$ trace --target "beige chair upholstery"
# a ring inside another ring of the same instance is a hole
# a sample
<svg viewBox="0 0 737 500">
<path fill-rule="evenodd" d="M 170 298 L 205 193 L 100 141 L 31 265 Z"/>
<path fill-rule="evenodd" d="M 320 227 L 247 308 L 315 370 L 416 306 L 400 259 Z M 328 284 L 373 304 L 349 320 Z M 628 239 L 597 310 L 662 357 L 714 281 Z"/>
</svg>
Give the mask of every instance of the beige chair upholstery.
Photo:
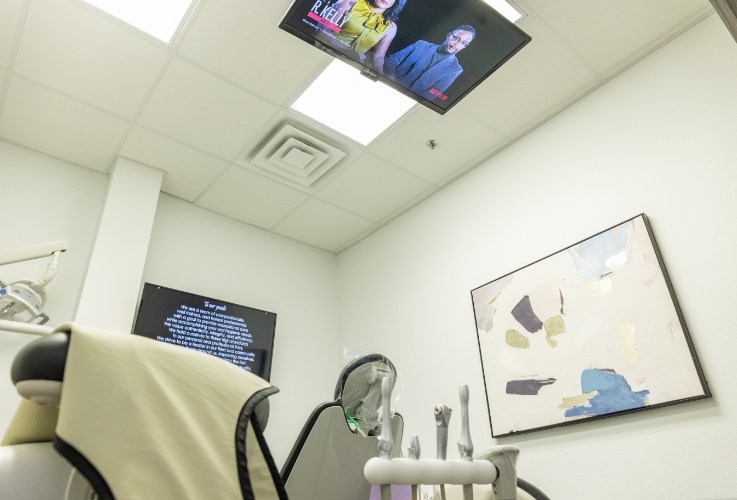
<svg viewBox="0 0 737 500">
<path fill-rule="evenodd" d="M 265 381 L 227 362 L 199 352 L 133 335 L 96 329 L 70 323 L 56 329 L 70 336 L 57 421 L 54 427 L 53 447 L 90 481 L 100 499 L 199 499 L 203 498 L 286 499 L 286 493 L 263 436 L 255 413 L 256 405 L 278 390 Z M 30 431 L 19 425 L 3 442 L 18 443 L 27 436 L 48 434 L 48 425 L 39 423 L 39 431 Z M 46 420 L 49 416 L 39 415 L 38 409 L 24 404 L 18 411 Z"/>
</svg>

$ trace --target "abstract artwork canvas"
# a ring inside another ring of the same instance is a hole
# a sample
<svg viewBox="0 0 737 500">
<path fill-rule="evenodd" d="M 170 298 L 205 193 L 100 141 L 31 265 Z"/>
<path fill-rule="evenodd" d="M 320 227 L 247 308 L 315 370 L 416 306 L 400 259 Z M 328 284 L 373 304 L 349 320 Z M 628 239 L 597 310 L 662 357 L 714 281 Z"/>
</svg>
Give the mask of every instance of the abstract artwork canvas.
<svg viewBox="0 0 737 500">
<path fill-rule="evenodd" d="M 493 438 L 507 436 L 709 397 L 710 393 L 646 216 L 641 214 L 525 267 L 494 280 L 471 291 Z"/>
</svg>

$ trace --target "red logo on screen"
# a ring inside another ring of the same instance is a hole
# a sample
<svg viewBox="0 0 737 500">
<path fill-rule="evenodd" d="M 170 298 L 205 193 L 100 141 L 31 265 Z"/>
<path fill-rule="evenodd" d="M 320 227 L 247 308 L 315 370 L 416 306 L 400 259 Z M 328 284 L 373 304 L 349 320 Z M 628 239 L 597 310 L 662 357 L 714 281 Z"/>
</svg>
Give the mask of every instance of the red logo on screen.
<svg viewBox="0 0 737 500">
<path fill-rule="evenodd" d="M 435 96 L 442 101 L 446 100 L 448 96 L 446 95 L 434 88 L 430 88 L 428 92 L 433 95 Z"/>
<path fill-rule="evenodd" d="M 342 29 L 333 23 L 323 18 L 312 12 L 308 12 L 308 17 L 312 19 L 325 26 L 332 31 L 338 32 Z"/>
</svg>

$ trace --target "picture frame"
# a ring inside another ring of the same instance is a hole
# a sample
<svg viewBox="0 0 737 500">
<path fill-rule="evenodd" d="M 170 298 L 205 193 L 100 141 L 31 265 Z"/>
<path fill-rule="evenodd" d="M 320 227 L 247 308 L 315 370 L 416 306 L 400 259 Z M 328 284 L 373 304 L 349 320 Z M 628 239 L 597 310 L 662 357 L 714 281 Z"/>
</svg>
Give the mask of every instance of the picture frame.
<svg viewBox="0 0 737 500">
<path fill-rule="evenodd" d="M 712 397 L 646 214 L 641 214 L 471 290 L 471 294 L 492 436 L 497 438 L 551 428 Z"/>
</svg>

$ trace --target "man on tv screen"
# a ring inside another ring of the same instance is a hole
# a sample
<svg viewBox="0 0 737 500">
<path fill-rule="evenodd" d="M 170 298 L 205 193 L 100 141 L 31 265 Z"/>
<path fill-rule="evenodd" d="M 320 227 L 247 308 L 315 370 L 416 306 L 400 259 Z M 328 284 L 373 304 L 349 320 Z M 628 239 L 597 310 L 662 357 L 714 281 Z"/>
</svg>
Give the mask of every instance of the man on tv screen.
<svg viewBox="0 0 737 500">
<path fill-rule="evenodd" d="M 408 46 L 386 57 L 384 68 L 385 75 L 417 94 L 429 100 L 438 99 L 442 101 L 448 98 L 444 92 L 464 70 L 455 56 L 472 42 L 476 35 L 476 31 L 471 25 L 462 25 L 449 32 L 442 44 L 434 44 L 423 40 L 419 40 Z"/>
</svg>

